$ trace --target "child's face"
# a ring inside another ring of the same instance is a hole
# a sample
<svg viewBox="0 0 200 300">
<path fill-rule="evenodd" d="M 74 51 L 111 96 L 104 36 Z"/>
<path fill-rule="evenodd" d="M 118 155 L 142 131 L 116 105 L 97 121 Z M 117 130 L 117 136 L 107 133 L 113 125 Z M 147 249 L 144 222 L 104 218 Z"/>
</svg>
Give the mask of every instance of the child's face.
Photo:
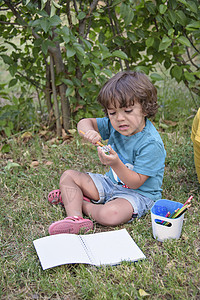
<svg viewBox="0 0 200 300">
<path fill-rule="evenodd" d="M 133 106 L 124 107 L 120 108 L 118 103 L 115 108 L 112 104 L 110 104 L 107 110 L 108 116 L 114 129 L 124 136 L 130 136 L 142 131 L 145 126 L 145 116 L 142 111 L 142 107 L 140 103 L 135 102 Z"/>
</svg>

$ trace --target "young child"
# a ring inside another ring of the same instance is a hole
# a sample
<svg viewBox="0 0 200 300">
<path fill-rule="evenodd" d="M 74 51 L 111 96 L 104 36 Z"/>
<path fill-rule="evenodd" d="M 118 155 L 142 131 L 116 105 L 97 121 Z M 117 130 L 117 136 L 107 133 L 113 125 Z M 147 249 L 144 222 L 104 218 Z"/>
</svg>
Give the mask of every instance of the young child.
<svg viewBox="0 0 200 300">
<path fill-rule="evenodd" d="M 163 178 L 165 158 L 166 154 L 163 143 L 159 134 L 153 125 L 148 119 L 148 117 L 154 116 L 157 110 L 157 91 L 146 75 L 138 72 L 120 72 L 113 77 L 104 85 L 99 94 L 98 99 L 107 116 L 103 118 L 94 118 L 82 119 L 78 124 L 78 132 L 88 141 L 95 145 L 102 139 L 108 141 L 110 151 L 106 154 L 101 147 L 97 147 L 99 159 L 103 165 L 110 166 L 110 170 L 105 175 L 89 173 L 83 173 L 72 170 L 65 171 L 61 177 L 60 182 L 60 190 L 54 190 L 49 194 L 48 199 L 51 203 L 56 204 L 60 202 L 64 205 L 66 211 L 67 217 L 50 225 L 49 230 L 49 235 L 64 233 L 73 233 L 77 234 L 83 230 L 87 231 L 93 228 L 93 222 L 89 219 L 83 218 L 83 214 L 94 220 L 98 223 L 107 226 L 114 226 L 129 222 L 135 217 L 140 217 L 146 213 L 153 205 L 154 201 L 161 198 L 161 187 Z"/>
<path fill-rule="evenodd" d="M 194 118 L 192 126 L 191 137 L 193 143 L 194 157 L 194 161 L 197 175 L 199 183 L 200 183 L 200 108 L 199 108 Z"/>
</svg>

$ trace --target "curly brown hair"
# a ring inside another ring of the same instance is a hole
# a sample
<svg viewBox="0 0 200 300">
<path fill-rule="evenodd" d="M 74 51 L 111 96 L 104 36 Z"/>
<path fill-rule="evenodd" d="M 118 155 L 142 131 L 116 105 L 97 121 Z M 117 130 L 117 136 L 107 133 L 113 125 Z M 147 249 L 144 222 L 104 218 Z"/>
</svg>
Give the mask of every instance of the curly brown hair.
<svg viewBox="0 0 200 300">
<path fill-rule="evenodd" d="M 155 87 L 146 75 L 140 72 L 130 71 L 124 71 L 118 73 L 108 80 L 101 89 L 98 96 L 97 100 L 103 107 L 106 114 L 107 114 L 107 110 L 110 104 L 114 105 L 115 108 L 117 103 L 119 103 L 120 107 L 127 107 L 137 102 L 141 104 L 143 113 L 148 117 L 153 117 L 156 113 L 158 108 L 157 99 L 157 91 Z"/>
</svg>

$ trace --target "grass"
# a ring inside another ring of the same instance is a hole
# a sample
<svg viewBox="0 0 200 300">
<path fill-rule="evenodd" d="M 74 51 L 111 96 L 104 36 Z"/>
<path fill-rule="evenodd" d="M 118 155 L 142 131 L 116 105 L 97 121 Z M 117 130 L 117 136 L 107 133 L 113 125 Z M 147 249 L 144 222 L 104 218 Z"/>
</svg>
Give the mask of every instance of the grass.
<svg viewBox="0 0 200 300">
<path fill-rule="evenodd" d="M 186 213 L 181 238 L 177 240 L 167 240 L 162 243 L 153 239 L 150 213 L 130 224 L 126 224 L 115 228 L 107 228 L 95 223 L 94 232 L 126 228 L 135 241 L 147 257 L 147 259 L 136 263 L 131 263 L 124 262 L 120 265 L 112 267 L 108 266 L 99 268 L 92 266 L 78 264 L 66 265 L 43 271 L 41 267 L 32 242 L 36 239 L 48 235 L 48 227 L 53 221 L 65 218 L 65 212 L 61 206 L 50 206 L 47 202 L 48 191 L 58 187 L 60 176 L 65 169 L 72 169 L 105 173 L 105 168 L 100 164 L 94 147 L 83 144 L 77 136 L 63 144 L 59 140 L 52 142 L 36 135 L 25 141 L 20 137 L 10 139 L 9 143 L 11 148 L 9 153 L 0 153 L 1 169 L 0 174 L 1 192 L 0 201 L 1 209 L 0 216 L 1 278 L 0 299 L 142 299 L 141 289 L 149 294 L 148 299 L 200 299 L 199 265 L 200 235 L 199 231 L 200 205 L 199 185 L 197 181 L 193 160 L 193 151 L 190 137 L 191 119 L 186 119 L 175 127 L 162 129 L 161 133 L 167 153 L 166 166 L 163 187 L 163 198 L 184 202 L 192 193 L 194 200 L 191 209 Z M 32 160 L 39 163 L 37 167 L 31 167 Z M 20 166 L 12 166 L 12 162 L 16 163 Z"/>
</svg>

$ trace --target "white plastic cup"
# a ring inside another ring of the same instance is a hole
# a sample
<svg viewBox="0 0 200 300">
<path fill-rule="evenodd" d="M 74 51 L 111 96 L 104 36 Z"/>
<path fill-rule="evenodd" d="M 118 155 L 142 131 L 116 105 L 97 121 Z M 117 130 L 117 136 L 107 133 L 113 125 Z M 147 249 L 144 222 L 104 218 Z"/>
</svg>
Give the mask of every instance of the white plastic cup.
<svg viewBox="0 0 200 300">
<path fill-rule="evenodd" d="M 184 214 L 183 214 L 179 217 L 174 219 L 165 217 L 169 211 L 171 215 L 178 207 L 179 209 L 184 205 L 181 203 L 164 199 L 160 199 L 162 200 L 157 200 L 153 207 L 152 207 L 151 211 L 152 229 L 154 238 L 162 242 L 167 239 L 179 239 L 181 235 L 184 216 Z M 171 223 L 167 226 L 158 223 L 163 221 L 167 221 L 165 222 Z"/>
</svg>

